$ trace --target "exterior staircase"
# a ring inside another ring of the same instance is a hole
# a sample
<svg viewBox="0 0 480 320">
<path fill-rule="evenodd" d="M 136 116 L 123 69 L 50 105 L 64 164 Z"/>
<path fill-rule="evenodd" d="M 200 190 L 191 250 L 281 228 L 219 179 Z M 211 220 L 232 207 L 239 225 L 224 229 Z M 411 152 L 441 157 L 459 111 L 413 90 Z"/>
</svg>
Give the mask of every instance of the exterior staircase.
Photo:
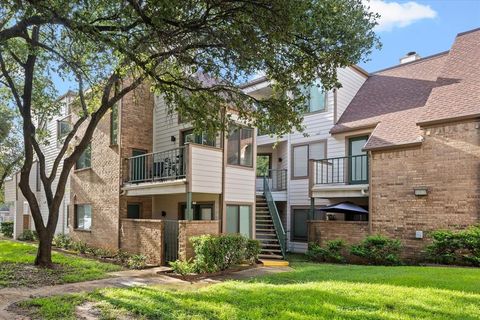
<svg viewBox="0 0 480 320">
<path fill-rule="evenodd" d="M 281 248 L 279 240 L 277 235 L 272 217 L 269 210 L 267 202 L 264 195 L 257 195 L 256 200 L 256 239 L 260 241 L 261 247 L 261 252 L 259 256 L 260 259 L 269 259 L 282 260 L 284 259 Z"/>
</svg>

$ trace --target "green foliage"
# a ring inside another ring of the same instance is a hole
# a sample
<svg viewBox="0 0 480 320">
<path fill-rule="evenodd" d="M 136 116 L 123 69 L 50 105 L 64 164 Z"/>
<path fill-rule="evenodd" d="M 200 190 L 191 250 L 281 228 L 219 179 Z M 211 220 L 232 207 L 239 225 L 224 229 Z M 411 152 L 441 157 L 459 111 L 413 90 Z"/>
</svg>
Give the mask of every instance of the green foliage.
<svg viewBox="0 0 480 320">
<path fill-rule="evenodd" d="M 75 251 L 82 254 L 86 254 L 89 250 L 89 248 L 87 244 L 85 242 L 81 241 L 74 241 L 71 248 Z"/>
<path fill-rule="evenodd" d="M 2 235 L 8 238 L 12 238 L 13 237 L 14 227 L 14 223 L 11 221 L 7 222 L 2 222 L 0 225 L 0 233 L 4 234 Z"/>
<path fill-rule="evenodd" d="M 127 267 L 131 269 L 144 269 L 146 266 L 146 262 L 147 258 L 143 255 L 136 255 L 136 254 L 130 256 L 127 261 Z"/>
<path fill-rule="evenodd" d="M 193 245 L 195 253 L 194 264 L 197 273 L 208 273 L 226 270 L 233 266 L 241 263 L 247 261 L 251 263 L 256 260 L 260 251 L 260 246 L 258 240 L 251 240 L 239 234 L 224 234 L 220 235 L 204 235 L 190 238 Z"/>
<path fill-rule="evenodd" d="M 390 239 L 382 235 L 373 235 L 365 238 L 360 244 L 356 245 L 352 245 L 350 249 L 351 254 L 365 259 L 368 263 L 378 265 L 400 265 L 401 263 L 399 256 L 402 246 L 400 241 L 395 239 Z"/>
<path fill-rule="evenodd" d="M 430 233 L 433 240 L 431 244 L 427 246 L 426 250 L 428 259 L 437 263 L 480 266 L 480 225 L 472 226 L 465 230 L 457 231 L 440 230 Z"/>
<path fill-rule="evenodd" d="M 20 236 L 19 234 L 18 240 L 25 241 L 37 241 L 38 239 L 38 235 L 36 231 L 28 230 L 24 230 L 22 234 Z"/>
<path fill-rule="evenodd" d="M 189 274 L 195 273 L 197 269 L 197 268 L 194 262 L 190 259 L 188 261 L 178 260 L 170 262 L 169 264 L 173 271 L 174 272 L 183 276 L 184 277 Z"/>
<path fill-rule="evenodd" d="M 318 243 L 310 243 L 306 254 L 309 259 L 313 261 L 322 262 L 345 263 L 346 260 L 343 254 L 346 246 L 345 242 L 342 240 L 330 240 L 332 241 L 327 241 L 325 247 L 321 247 Z"/>
<path fill-rule="evenodd" d="M 72 248 L 73 242 L 71 238 L 68 235 L 64 234 L 59 234 L 54 237 L 52 244 L 57 247 L 60 248 L 68 250 Z"/>
</svg>

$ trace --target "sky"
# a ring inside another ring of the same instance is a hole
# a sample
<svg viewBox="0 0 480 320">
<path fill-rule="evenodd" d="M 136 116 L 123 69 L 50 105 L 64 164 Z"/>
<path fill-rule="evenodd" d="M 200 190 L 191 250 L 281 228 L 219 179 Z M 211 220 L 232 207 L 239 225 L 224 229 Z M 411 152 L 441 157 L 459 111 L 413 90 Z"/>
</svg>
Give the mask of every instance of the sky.
<svg viewBox="0 0 480 320">
<path fill-rule="evenodd" d="M 400 58 L 410 51 L 415 51 L 423 58 L 449 49 L 454 41 L 456 34 L 480 27 L 480 0 L 414 0 L 410 1 L 396 0 L 370 0 L 370 7 L 372 11 L 377 12 L 381 15 L 380 23 L 375 30 L 383 45 L 381 50 L 376 50 L 369 56 L 370 61 L 366 63 L 359 63 L 359 66 L 370 72 L 372 72 L 398 64 Z"/>
<path fill-rule="evenodd" d="M 480 0 L 369 0 L 363 0 L 369 4 L 371 10 L 380 14 L 380 23 L 375 30 L 382 44 L 382 48 L 373 52 L 369 57 L 370 61 L 357 64 L 368 72 L 372 72 L 398 64 L 400 58 L 410 51 L 415 51 L 422 57 L 448 50 L 451 46 L 457 33 L 466 31 L 480 27 Z M 60 94 L 65 92 L 69 89 L 76 91 L 77 87 L 74 83 L 63 82 L 55 76 L 54 82 Z"/>
</svg>

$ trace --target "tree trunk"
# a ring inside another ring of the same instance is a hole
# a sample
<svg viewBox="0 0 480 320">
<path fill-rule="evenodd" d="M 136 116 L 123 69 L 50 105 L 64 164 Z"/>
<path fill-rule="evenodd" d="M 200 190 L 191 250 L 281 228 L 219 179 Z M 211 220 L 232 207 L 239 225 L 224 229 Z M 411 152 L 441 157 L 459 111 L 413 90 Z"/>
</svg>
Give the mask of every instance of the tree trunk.
<svg viewBox="0 0 480 320">
<path fill-rule="evenodd" d="M 53 266 L 51 250 L 52 252 L 52 238 L 46 232 L 42 232 L 44 233 L 39 234 L 39 243 L 36 257 L 34 262 L 36 266 L 47 268 L 52 268 Z"/>
</svg>

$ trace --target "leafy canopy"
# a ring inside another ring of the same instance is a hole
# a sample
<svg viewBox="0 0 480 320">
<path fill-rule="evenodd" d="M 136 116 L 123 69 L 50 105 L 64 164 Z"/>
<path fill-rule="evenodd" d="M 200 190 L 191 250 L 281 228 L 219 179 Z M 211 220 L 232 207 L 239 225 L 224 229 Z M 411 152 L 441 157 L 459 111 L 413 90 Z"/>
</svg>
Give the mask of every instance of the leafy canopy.
<svg viewBox="0 0 480 320">
<path fill-rule="evenodd" d="M 125 79 L 147 78 L 156 92 L 162 94 L 171 109 L 177 111 L 183 119 L 193 122 L 194 126 L 214 133 L 226 125 L 219 110 L 226 106 L 236 109 L 242 117 L 261 129 L 274 128 L 277 134 L 289 133 L 293 127 L 300 129 L 302 109 L 298 107 L 306 99 L 298 87 L 310 84 L 318 77 L 326 90 L 339 86 L 335 69 L 357 63 L 367 56 L 378 41 L 373 31 L 376 15 L 370 13 L 361 0 L 284 0 L 232 1 L 210 0 L 203 1 L 137 0 L 121 1 L 115 0 L 85 1 L 46 0 L 42 1 L 5 1 L 0 10 L 5 19 L 4 31 L 19 22 L 27 22 L 27 26 L 40 26 L 38 42 L 22 35 L 5 41 L 0 30 L 0 39 L 6 63 L 10 61 L 13 69 L 18 56 L 22 60 L 33 45 L 38 54 L 34 90 L 34 109 L 44 117 L 58 111 L 59 106 L 54 102 L 58 93 L 51 79 L 54 73 L 66 80 L 88 83 L 78 87 L 94 88 L 84 112 L 93 113 L 100 104 L 102 88 L 112 71 Z M 259 102 L 241 92 L 237 85 L 261 70 L 272 82 L 273 96 Z"/>
</svg>

